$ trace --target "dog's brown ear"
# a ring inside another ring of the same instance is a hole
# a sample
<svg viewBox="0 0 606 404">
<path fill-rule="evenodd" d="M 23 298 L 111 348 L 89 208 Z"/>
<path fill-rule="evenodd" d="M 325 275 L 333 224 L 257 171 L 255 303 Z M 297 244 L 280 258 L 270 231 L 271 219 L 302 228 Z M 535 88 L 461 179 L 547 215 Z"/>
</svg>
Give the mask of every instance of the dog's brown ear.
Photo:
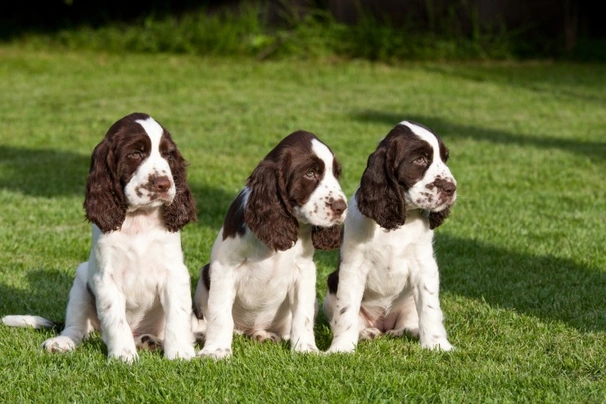
<svg viewBox="0 0 606 404">
<path fill-rule="evenodd" d="M 447 208 L 439 212 L 430 212 L 428 216 L 429 216 L 429 219 L 430 229 L 434 229 L 440 226 L 450 214 L 450 208 Z"/>
<path fill-rule="evenodd" d="M 397 229 L 405 223 L 406 216 L 404 202 L 399 185 L 394 175 L 394 171 L 392 158 L 388 154 L 389 148 L 383 141 L 376 150 L 368 157 L 367 166 L 362 176 L 360 186 L 356 194 L 356 199 L 358 208 L 362 214 L 374 220 L 378 225 L 387 230 Z"/>
<path fill-rule="evenodd" d="M 116 171 L 116 161 L 115 153 L 109 140 L 105 139 L 96 146 L 92 154 L 89 174 L 87 178 L 85 199 L 83 205 L 86 212 L 86 218 L 91 222 L 98 226 L 100 230 L 104 233 L 120 229 L 125 218 L 127 207 L 126 199 Z"/>
<path fill-rule="evenodd" d="M 250 190 L 245 209 L 244 218 L 247 225 L 257 238 L 275 251 L 282 251 L 287 250 L 294 246 L 298 238 L 298 222 L 294 215 L 288 199 L 283 181 L 278 174 L 275 163 L 265 159 L 258 165 L 249 178 L 247 185 Z"/>
<path fill-rule="evenodd" d="M 322 250 L 329 250 L 339 248 L 340 246 L 342 235 L 342 229 L 340 225 L 335 225 L 330 227 L 326 227 L 312 226 L 312 241 L 315 248 Z"/>
<path fill-rule="evenodd" d="M 187 182 L 187 164 L 175 144 L 175 149 L 172 154 L 171 159 L 169 159 L 169 163 L 175 184 L 176 194 L 172 203 L 164 208 L 164 218 L 165 224 L 169 231 L 175 232 L 181 230 L 187 223 L 197 221 L 197 216 L 195 199 Z"/>
</svg>

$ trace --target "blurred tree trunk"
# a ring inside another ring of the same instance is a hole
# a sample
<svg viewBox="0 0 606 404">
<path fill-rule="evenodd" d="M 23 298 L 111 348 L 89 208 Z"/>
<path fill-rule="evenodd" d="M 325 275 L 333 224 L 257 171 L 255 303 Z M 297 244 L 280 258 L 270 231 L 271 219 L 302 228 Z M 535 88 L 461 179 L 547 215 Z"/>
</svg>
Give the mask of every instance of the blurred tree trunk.
<svg viewBox="0 0 606 404">
<path fill-rule="evenodd" d="M 565 43 L 564 45 L 565 51 L 570 52 L 575 48 L 577 40 L 579 17 L 579 6 L 577 1 L 573 0 L 562 0 L 564 4 L 564 37 Z"/>
</svg>

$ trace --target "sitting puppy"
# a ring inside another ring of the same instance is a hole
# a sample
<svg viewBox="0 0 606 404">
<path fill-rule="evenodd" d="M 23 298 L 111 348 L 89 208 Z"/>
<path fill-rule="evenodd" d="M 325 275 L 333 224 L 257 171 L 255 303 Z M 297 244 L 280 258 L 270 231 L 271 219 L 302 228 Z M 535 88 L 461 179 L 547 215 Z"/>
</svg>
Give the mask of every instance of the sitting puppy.
<svg viewBox="0 0 606 404">
<path fill-rule="evenodd" d="M 313 260 L 314 248 L 327 249 L 339 247 L 340 228 L 346 213 L 346 200 L 338 181 L 340 166 L 330 149 L 311 133 L 298 130 L 285 138 L 259 163 L 248 179 L 247 184 L 232 203 L 212 249 L 210 263 L 202 268 L 194 299 L 194 310 L 199 318 L 205 317 L 207 324 L 204 347 L 198 354 L 218 359 L 230 356 L 232 339 L 234 330 L 260 341 L 290 339 L 292 350 L 299 352 L 317 352 L 313 330 L 316 298 L 315 290 L 316 268 Z"/>
<path fill-rule="evenodd" d="M 87 219 L 92 223 L 92 247 L 89 260 L 78 267 L 67 307 L 65 328 L 59 336 L 47 340 L 41 345 L 50 352 L 72 351 L 92 330 L 100 330 L 110 358 L 116 358 L 129 363 L 137 359 L 136 345 L 155 344 L 155 338 L 163 339 L 164 356 L 170 359 L 189 359 L 195 356 L 191 317 L 190 277 L 184 261 L 179 230 L 189 222 L 196 220 L 195 202 L 186 180 L 186 164 L 169 132 L 147 114 L 133 113 L 114 123 L 93 151 L 84 204 Z M 36 316 L 7 316 L 2 319 L 5 324 L 17 326 L 50 327 L 52 322 Z"/>
<path fill-rule="evenodd" d="M 420 125 L 404 121 L 391 130 L 370 156 L 358 190 L 349 202 L 349 212 L 345 223 L 338 270 L 328 277 L 328 292 L 324 302 L 324 310 L 329 320 L 334 336 L 329 352 L 352 352 L 360 339 L 372 339 L 383 333 L 397 337 L 406 332 L 419 337 L 422 347 L 450 350 L 452 346 L 447 339 L 439 298 L 439 273 L 432 246 L 433 230 L 444 221 L 456 199 L 456 182 L 447 166 L 448 150 L 437 136 Z"/>
</svg>

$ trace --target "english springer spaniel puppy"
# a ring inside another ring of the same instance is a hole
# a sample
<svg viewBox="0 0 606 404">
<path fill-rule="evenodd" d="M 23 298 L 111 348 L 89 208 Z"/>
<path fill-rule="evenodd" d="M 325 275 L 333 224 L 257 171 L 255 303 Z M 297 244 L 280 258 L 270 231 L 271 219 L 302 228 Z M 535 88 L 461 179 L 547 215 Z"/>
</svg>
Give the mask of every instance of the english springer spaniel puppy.
<svg viewBox="0 0 606 404">
<path fill-rule="evenodd" d="M 66 315 L 65 327 L 59 336 L 45 340 L 42 346 L 50 352 L 64 352 L 73 350 L 94 330 L 99 330 L 108 350 L 108 356 L 130 363 L 138 358 L 136 347 L 162 340 L 165 358 L 189 359 L 195 356 L 191 317 L 192 307 L 189 273 L 185 265 L 181 244 L 180 231 L 188 222 L 196 220 L 195 202 L 186 179 L 186 163 L 168 131 L 147 114 L 133 113 L 114 123 L 94 150 L 87 180 L 84 206 L 87 218 L 92 224 L 92 247 L 89 260 L 79 265 L 69 296 Z M 16 326 L 50 327 L 54 323 L 36 316 L 7 316 L 2 319 L 5 324 Z"/>
<path fill-rule="evenodd" d="M 359 188 L 349 202 L 349 212 L 345 221 L 339 268 L 328 277 L 328 292 L 324 302 L 324 309 L 333 331 L 333 340 L 328 352 L 350 352 L 354 350 L 359 339 L 372 339 L 383 333 L 393 336 L 400 336 L 405 332 L 419 337 L 422 347 L 447 351 L 452 349 L 445 330 L 439 299 L 439 275 L 432 244 L 433 230 L 443 223 L 456 199 L 456 182 L 446 163 L 449 152 L 438 136 L 421 125 L 405 121 L 393 128 L 369 157 Z"/>
<path fill-rule="evenodd" d="M 313 134 L 305 131 L 297 131 L 284 138 L 257 166 L 248 179 L 247 184 L 232 203 L 211 252 L 210 263 L 202 268 L 194 299 L 194 310 L 199 318 L 204 317 L 207 322 L 204 348 L 197 354 L 218 359 L 230 356 L 233 332 L 242 333 L 260 341 L 277 341 L 290 339 L 292 351 L 311 352 L 317 351 L 313 330 L 316 311 L 316 268 L 313 260 L 314 248 L 329 249 L 339 247 L 340 228 L 346 213 L 346 199 L 338 181 L 341 168 L 332 151 Z"/>
</svg>

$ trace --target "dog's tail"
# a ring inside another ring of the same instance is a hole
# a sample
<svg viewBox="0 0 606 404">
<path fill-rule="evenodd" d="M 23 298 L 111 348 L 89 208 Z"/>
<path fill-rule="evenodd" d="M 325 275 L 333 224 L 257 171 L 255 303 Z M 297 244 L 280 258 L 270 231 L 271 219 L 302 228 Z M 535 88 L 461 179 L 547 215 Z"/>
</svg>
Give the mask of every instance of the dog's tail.
<svg viewBox="0 0 606 404">
<path fill-rule="evenodd" d="M 63 324 L 52 321 L 39 316 L 27 315 L 7 315 L 2 318 L 2 321 L 5 325 L 15 327 L 31 327 L 35 329 L 54 328 L 58 329 L 63 328 Z"/>
</svg>

